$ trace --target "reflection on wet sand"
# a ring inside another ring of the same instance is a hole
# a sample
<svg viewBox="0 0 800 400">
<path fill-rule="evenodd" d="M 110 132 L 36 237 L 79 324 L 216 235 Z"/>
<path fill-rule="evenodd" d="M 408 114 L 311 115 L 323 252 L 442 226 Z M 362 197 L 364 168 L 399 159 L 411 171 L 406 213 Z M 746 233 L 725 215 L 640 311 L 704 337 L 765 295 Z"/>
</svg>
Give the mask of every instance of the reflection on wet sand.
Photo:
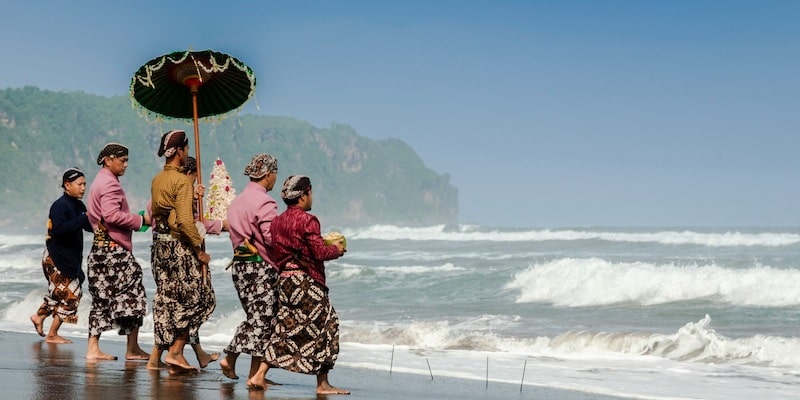
<svg viewBox="0 0 800 400">
<path fill-rule="evenodd" d="M 39 341 L 32 344 L 32 354 L 38 366 L 34 371 L 34 388 L 33 399 L 52 399 L 56 398 L 67 399 L 75 399 L 82 398 L 74 381 L 75 375 L 71 373 L 75 369 L 73 351 L 66 346 Z"/>
<path fill-rule="evenodd" d="M 190 381 L 190 376 L 184 375 L 172 375 L 166 374 L 162 375 L 159 370 L 147 370 L 150 374 L 150 398 L 155 399 L 181 399 L 194 400 L 198 398 L 195 383 Z"/>
</svg>

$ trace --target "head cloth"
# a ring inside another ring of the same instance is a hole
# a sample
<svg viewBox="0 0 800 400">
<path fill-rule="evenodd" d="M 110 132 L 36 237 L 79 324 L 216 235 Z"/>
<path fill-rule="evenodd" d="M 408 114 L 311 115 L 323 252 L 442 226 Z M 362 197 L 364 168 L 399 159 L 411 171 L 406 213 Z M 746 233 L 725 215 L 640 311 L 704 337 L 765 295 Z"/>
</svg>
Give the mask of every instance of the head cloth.
<svg viewBox="0 0 800 400">
<path fill-rule="evenodd" d="M 112 158 L 126 156 L 128 155 L 128 148 L 123 145 L 116 143 L 107 143 L 99 154 L 97 160 L 97 165 L 102 165 L 105 158 Z"/>
<path fill-rule="evenodd" d="M 163 156 L 167 158 L 174 156 L 177 150 L 188 145 L 188 139 L 183 130 L 170 130 L 162 135 L 158 153 L 159 157 Z"/>
<path fill-rule="evenodd" d="M 72 167 L 64 171 L 62 175 L 62 181 L 61 186 L 64 187 L 66 182 L 72 182 L 85 175 L 81 170 L 76 167 Z"/>
<path fill-rule="evenodd" d="M 244 174 L 254 179 L 258 179 L 262 178 L 271 172 L 277 172 L 278 168 L 278 161 L 272 156 L 266 153 L 262 153 L 253 157 L 244 170 Z"/>
<path fill-rule="evenodd" d="M 285 200 L 291 200 L 299 198 L 304 194 L 312 189 L 310 178 L 303 175 L 290 175 L 285 181 L 281 193 L 281 197 Z"/>
</svg>

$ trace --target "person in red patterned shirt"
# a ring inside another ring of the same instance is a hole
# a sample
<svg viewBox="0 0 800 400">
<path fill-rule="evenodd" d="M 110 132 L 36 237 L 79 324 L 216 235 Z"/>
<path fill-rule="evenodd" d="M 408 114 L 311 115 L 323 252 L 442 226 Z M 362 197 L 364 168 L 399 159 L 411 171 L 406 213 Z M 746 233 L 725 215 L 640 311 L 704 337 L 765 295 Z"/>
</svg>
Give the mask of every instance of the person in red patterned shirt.
<svg viewBox="0 0 800 400">
<path fill-rule="evenodd" d="M 280 275 L 277 284 L 278 308 L 273 324 L 274 330 L 271 337 L 266 340 L 263 358 L 258 370 L 247 382 L 249 388 L 263 390 L 267 385 L 265 376 L 270 366 L 300 373 L 317 375 L 316 394 L 350 394 L 348 390 L 332 386 L 328 380 L 328 374 L 337 360 L 339 351 L 339 319 L 330 301 L 326 282 L 324 261 L 336 259 L 342 256 L 346 250 L 343 242 L 326 244 L 320 233 L 320 223 L 316 216 L 309 213 L 313 202 L 311 181 L 306 175 L 291 175 L 284 181 L 281 196 L 288 209 L 273 220 L 270 229 L 273 244 L 268 250 L 269 257 L 279 269 Z M 308 324 L 307 329 L 295 329 L 298 323 Z"/>
</svg>

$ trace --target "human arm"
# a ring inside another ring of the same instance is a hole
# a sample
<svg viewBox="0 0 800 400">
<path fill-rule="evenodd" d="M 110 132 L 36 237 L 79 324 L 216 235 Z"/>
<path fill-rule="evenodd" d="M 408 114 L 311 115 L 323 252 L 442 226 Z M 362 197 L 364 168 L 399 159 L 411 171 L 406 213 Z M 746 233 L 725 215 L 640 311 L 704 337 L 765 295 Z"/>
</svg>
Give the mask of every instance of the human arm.
<svg viewBox="0 0 800 400">
<path fill-rule="evenodd" d="M 51 234 L 58 236 L 65 235 L 83 230 L 89 227 L 88 231 L 92 231 L 91 230 L 85 206 L 77 200 L 78 204 L 71 204 L 68 198 L 64 197 L 61 200 L 54 202 L 50 209 L 50 219 L 52 223 Z"/>
<path fill-rule="evenodd" d="M 267 246 L 272 246 L 272 235 L 270 231 L 271 224 L 277 215 L 277 203 L 269 197 L 268 201 L 262 204 L 257 208 L 256 213 L 257 229 L 263 243 Z"/>
<path fill-rule="evenodd" d="M 325 244 L 320 232 L 320 223 L 316 217 L 312 217 L 306 224 L 306 229 L 304 233 L 304 237 L 312 256 L 315 260 L 326 261 L 336 259 L 342 256 L 345 251 L 341 243 L 335 243 L 328 245 Z"/>
<path fill-rule="evenodd" d="M 116 185 L 111 185 L 108 191 L 101 196 L 99 201 L 100 205 L 100 213 L 104 224 L 131 230 L 138 230 L 145 222 L 145 218 L 138 214 L 132 213 L 128 210 L 126 198 L 121 186 L 117 183 Z"/>
<path fill-rule="evenodd" d="M 188 240 L 192 247 L 196 250 L 200 248 L 202 244 L 202 238 L 195 224 L 193 209 L 194 200 L 191 182 L 188 178 L 175 183 L 175 202 L 174 206 L 175 220 L 175 225 L 173 228 L 179 231 L 180 235 Z"/>
</svg>

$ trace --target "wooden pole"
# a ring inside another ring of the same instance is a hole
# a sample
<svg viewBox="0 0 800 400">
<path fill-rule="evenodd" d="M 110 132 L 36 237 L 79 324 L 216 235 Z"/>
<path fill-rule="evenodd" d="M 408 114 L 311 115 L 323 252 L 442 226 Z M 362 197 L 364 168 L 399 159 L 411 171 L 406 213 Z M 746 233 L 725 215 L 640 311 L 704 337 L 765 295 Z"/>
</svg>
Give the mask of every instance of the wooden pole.
<svg viewBox="0 0 800 400">
<path fill-rule="evenodd" d="M 193 118 L 194 128 L 194 140 L 197 165 L 197 180 L 199 185 L 202 185 L 202 172 L 201 149 L 199 133 L 198 100 L 199 83 L 191 83 L 190 88 L 192 95 Z M 199 219 L 201 223 L 204 221 L 203 200 L 202 196 L 198 196 L 198 209 Z M 208 272 L 208 266 L 203 264 L 202 269 L 203 282 L 207 282 Z M 201 245 L 204 252 L 205 250 L 205 245 L 204 240 Z"/>
</svg>

